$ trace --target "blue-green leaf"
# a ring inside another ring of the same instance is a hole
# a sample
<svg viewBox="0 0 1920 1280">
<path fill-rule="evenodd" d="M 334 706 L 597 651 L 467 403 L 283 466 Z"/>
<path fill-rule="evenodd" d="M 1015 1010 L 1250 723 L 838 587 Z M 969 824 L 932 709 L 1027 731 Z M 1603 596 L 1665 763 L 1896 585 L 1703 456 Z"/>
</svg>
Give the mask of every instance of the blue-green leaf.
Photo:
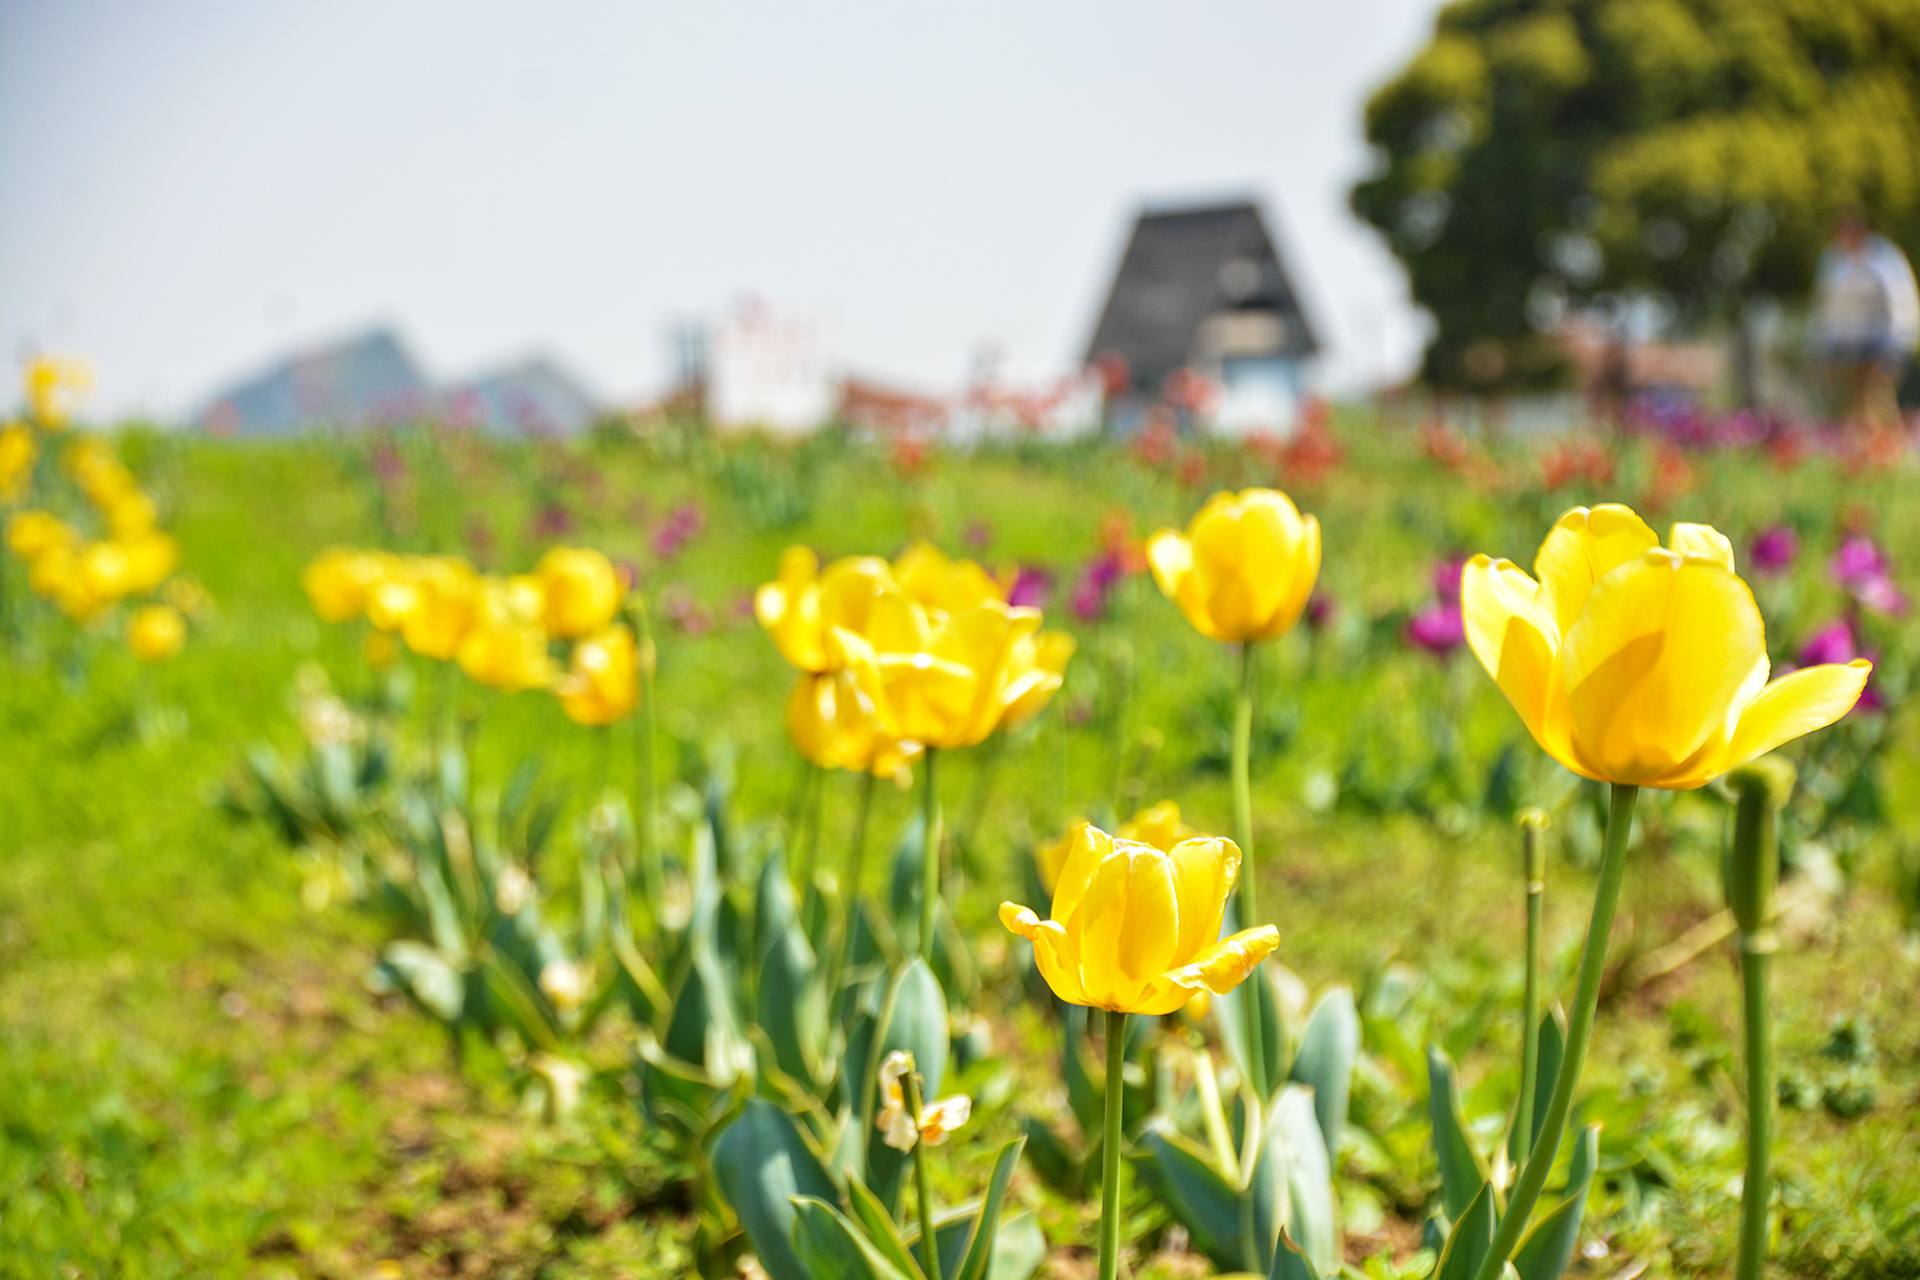
<svg viewBox="0 0 1920 1280">
<path fill-rule="evenodd" d="M 1143 1183 L 1149 1187 L 1174 1219 L 1186 1228 L 1195 1246 L 1224 1270 L 1245 1269 L 1240 1237 L 1241 1196 L 1239 1191 L 1203 1152 L 1178 1135 L 1150 1128 L 1140 1141 L 1141 1150 L 1134 1163 Z"/>
<path fill-rule="evenodd" d="M 1015 1138 L 1003 1147 L 997 1160 L 972 1228 L 963 1260 L 953 1280 L 986 1280 L 1004 1199 L 1025 1144 L 1024 1138 Z"/>
<path fill-rule="evenodd" d="M 1321 1272 L 1291 1238 L 1289 1234 L 1283 1230 L 1276 1249 L 1268 1280 L 1321 1280 Z"/>
<path fill-rule="evenodd" d="M 1487 1183 L 1482 1183 L 1477 1193 L 1471 1199 L 1449 1235 L 1433 1275 L 1433 1280 L 1472 1280 L 1492 1245 L 1496 1227 L 1492 1187 Z"/>
<path fill-rule="evenodd" d="M 900 1270 L 857 1225 L 830 1204 L 813 1196 L 793 1196 L 795 1251 L 814 1280 L 848 1277 L 858 1280 L 919 1280 L 919 1270 Z"/>
<path fill-rule="evenodd" d="M 750 1099 L 739 1116 L 722 1131 L 713 1147 L 713 1165 L 719 1188 L 740 1219 L 752 1248 L 771 1280 L 815 1280 L 798 1255 L 793 1240 L 795 1195 L 830 1201 L 838 1196 L 832 1180 L 791 1117 L 763 1099 Z"/>
<path fill-rule="evenodd" d="M 1314 1091 L 1314 1109 L 1331 1163 L 1336 1157 L 1340 1136 L 1346 1120 L 1352 1071 L 1360 1049 L 1361 1029 L 1352 994 L 1345 988 L 1334 988 L 1322 997 L 1310 1016 L 1289 1073 L 1292 1080 L 1311 1086 Z"/>
</svg>

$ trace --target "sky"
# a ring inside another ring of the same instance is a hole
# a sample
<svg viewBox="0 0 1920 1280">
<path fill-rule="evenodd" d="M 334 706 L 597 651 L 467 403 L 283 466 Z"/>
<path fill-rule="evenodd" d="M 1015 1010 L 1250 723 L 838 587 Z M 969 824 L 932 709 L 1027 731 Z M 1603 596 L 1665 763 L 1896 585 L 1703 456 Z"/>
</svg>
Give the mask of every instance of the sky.
<svg viewBox="0 0 1920 1280">
<path fill-rule="evenodd" d="M 99 415 L 188 416 L 224 383 L 277 356 L 386 322 L 398 328 L 432 376 L 456 377 L 536 351 L 553 355 L 611 403 L 642 399 L 668 382 L 675 326 L 720 318 L 749 298 L 819 325 L 837 361 L 865 376 L 929 393 L 955 390 L 988 345 L 1014 381 L 1041 382 L 1076 366 L 1133 214 L 1143 205 L 1250 195 L 1262 202 L 1329 351 L 1320 376 L 1335 392 L 1402 373 L 1415 361 L 1424 328 L 1393 259 L 1347 209 L 1346 190 L 1369 163 L 1359 123 L 1366 95 L 1425 39 L 1437 0 L 1165 4 L 1112 0 L 1026 4 L 446 2 L 442 0 L 0 0 L 0 355 L 54 350 L 92 361 Z"/>
</svg>

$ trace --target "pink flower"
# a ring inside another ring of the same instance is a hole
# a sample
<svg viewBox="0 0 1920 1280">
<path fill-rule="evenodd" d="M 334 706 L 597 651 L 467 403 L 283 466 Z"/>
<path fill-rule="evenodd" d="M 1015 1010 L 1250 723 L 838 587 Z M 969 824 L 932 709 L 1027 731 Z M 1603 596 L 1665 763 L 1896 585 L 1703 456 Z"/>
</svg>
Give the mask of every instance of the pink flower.
<svg viewBox="0 0 1920 1280">
<path fill-rule="evenodd" d="M 1444 657 L 1464 643 L 1464 627 L 1462 614 L 1457 602 L 1443 600 L 1430 605 L 1411 616 L 1406 627 L 1406 636 L 1409 642 L 1427 652 Z"/>
<path fill-rule="evenodd" d="M 1757 573 L 1768 576 L 1776 576 L 1789 570 L 1797 558 L 1799 550 L 1798 536 L 1791 526 L 1776 524 L 1764 530 L 1754 538 L 1749 555 L 1750 562 Z"/>
<path fill-rule="evenodd" d="M 1850 589 L 1867 580 L 1888 576 L 1890 566 L 1884 554 L 1871 537 L 1863 534 L 1856 534 L 1844 540 L 1830 561 L 1830 573 L 1836 582 Z"/>
<path fill-rule="evenodd" d="M 1008 605 L 1015 607 L 1027 607 L 1044 608 L 1051 596 L 1054 585 L 1053 575 L 1047 569 L 1031 566 L 1020 566 L 1008 594 Z"/>
<path fill-rule="evenodd" d="M 1459 601 L 1461 577 L 1466 561 L 1466 557 L 1455 555 L 1442 559 L 1435 567 L 1433 574 L 1433 590 L 1440 601 L 1455 604 Z"/>
</svg>

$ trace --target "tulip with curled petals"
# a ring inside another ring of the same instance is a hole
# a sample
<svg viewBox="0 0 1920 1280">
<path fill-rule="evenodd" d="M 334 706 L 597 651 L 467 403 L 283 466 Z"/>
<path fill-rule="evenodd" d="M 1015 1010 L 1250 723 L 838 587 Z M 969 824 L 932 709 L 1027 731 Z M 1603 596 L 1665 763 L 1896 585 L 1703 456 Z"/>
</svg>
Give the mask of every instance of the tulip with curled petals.
<svg viewBox="0 0 1920 1280">
<path fill-rule="evenodd" d="M 1275 926 L 1263 924 L 1220 939 L 1226 904 L 1240 869 L 1240 851 L 1232 841 L 1216 837 L 1189 837 L 1165 851 L 1140 841 L 1116 838 L 1089 824 L 1079 828 L 1058 878 L 1049 918 L 1042 920 L 1031 908 L 1007 901 L 999 907 L 1002 925 L 1033 943 L 1037 968 L 1055 994 L 1066 1002 L 1121 1013 L 1163 1015 L 1179 1010 L 1198 990 L 1224 994 L 1240 984 L 1279 943 Z"/>
<path fill-rule="evenodd" d="M 555 683 L 554 690 L 564 713 L 577 724 L 602 727 L 620 721 L 637 707 L 639 698 L 639 651 L 633 631 L 620 623 L 577 641 L 571 652 L 568 671 Z"/>
<path fill-rule="evenodd" d="M 1703 524 L 1674 524 L 1665 547 L 1641 518 L 1622 504 L 1573 509 L 1560 518 L 1541 545 L 1531 575 L 1510 562 L 1477 555 L 1462 572 L 1462 604 L 1468 644 L 1544 751 L 1580 776 L 1609 783 L 1674 790 L 1697 789 L 1751 759 L 1841 719 L 1860 698 L 1872 665 L 1865 660 L 1806 667 L 1771 681 L 1763 621 L 1751 591 L 1735 570 L 1731 545 L 1720 532 Z"/>
<path fill-rule="evenodd" d="M 1117 828 L 1114 834 L 1118 838 L 1139 841 L 1160 849 L 1170 849 L 1182 841 L 1200 834 L 1182 822 L 1179 806 L 1173 800 L 1164 800 L 1137 812 Z M 1087 821 L 1080 818 L 1072 824 L 1063 836 L 1035 847 L 1035 856 L 1042 887 L 1050 894 L 1054 891 L 1067 858 Z"/>
<path fill-rule="evenodd" d="M 600 551 L 588 548 L 556 547 L 544 553 L 533 574 L 540 586 L 547 629 L 553 636 L 570 639 L 597 632 L 612 622 L 620 609 L 623 595 L 619 575 L 611 561 Z"/>
<path fill-rule="evenodd" d="M 1292 628 L 1300 617 L 1317 580 L 1321 556 L 1320 530 L 1316 517 L 1302 514 L 1286 494 L 1268 488 L 1215 494 L 1190 521 L 1185 532 L 1162 530 L 1150 539 L 1146 554 L 1157 584 L 1197 631 L 1211 639 L 1241 644 L 1277 637 Z"/>
</svg>

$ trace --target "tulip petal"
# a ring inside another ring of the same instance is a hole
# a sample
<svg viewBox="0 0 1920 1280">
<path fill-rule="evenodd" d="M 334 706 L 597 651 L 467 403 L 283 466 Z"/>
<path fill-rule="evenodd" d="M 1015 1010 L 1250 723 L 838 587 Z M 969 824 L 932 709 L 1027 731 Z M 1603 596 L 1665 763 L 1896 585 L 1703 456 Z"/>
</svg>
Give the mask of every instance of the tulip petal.
<svg viewBox="0 0 1920 1280">
<path fill-rule="evenodd" d="M 1193 562 L 1192 547 L 1183 534 L 1171 529 L 1165 529 L 1154 534 L 1147 544 L 1147 559 L 1157 585 L 1168 598 L 1178 600 L 1182 583 L 1192 569 Z"/>
<path fill-rule="evenodd" d="M 1121 960 L 1127 932 L 1126 900 L 1132 877 L 1132 858 L 1117 841 L 1111 854 L 1099 863 L 1078 908 L 1065 923 L 1070 934 L 1078 938 L 1080 983 L 1091 1004 L 1110 1009 L 1130 1008 L 1142 984 L 1126 972 Z"/>
<path fill-rule="evenodd" d="M 1564 700 L 1558 693 L 1556 656 L 1557 626 L 1542 602 L 1540 586 L 1515 563 L 1478 555 L 1462 569 L 1461 606 L 1467 644 L 1512 705 L 1537 743 L 1554 758 L 1571 766 Z"/>
<path fill-rule="evenodd" d="M 1035 960 L 1043 978 L 1056 995 L 1070 1003 L 1089 1004 L 1080 977 L 1079 955 L 1066 927 L 1054 920 L 1041 920 L 1031 908 L 1012 902 L 1003 902 L 999 909 L 999 920 L 1009 931 L 1027 939 L 1034 945 Z"/>
<path fill-rule="evenodd" d="M 1686 556 L 1711 560 L 1731 572 L 1736 572 L 1732 544 L 1726 536 L 1712 526 L 1698 523 L 1676 522 L 1669 530 L 1668 545 L 1673 552 Z"/>
<path fill-rule="evenodd" d="M 1248 977 L 1256 966 L 1279 946 L 1278 928 L 1269 924 L 1240 931 L 1208 947 L 1190 962 L 1167 973 L 1166 980 L 1175 986 L 1190 991 L 1205 989 L 1215 994 L 1226 994 Z"/>
<path fill-rule="evenodd" d="M 1120 973 L 1127 979 L 1134 993 L 1145 987 L 1175 963 L 1181 929 L 1180 902 L 1171 861 L 1167 855 L 1146 845 L 1131 843 L 1127 847 L 1128 878 L 1124 901 L 1124 919 L 1117 941 L 1116 956 Z"/>
<path fill-rule="evenodd" d="M 1704 753 L 1717 753 L 1732 725 L 1733 709 L 1743 706 L 1764 679 L 1767 671 L 1762 617 L 1745 582 L 1716 563 L 1657 550 L 1615 570 L 1597 584 L 1561 649 L 1562 672 L 1571 716 L 1573 750 L 1589 776 L 1612 782 L 1661 787 L 1693 786 Z"/>
<path fill-rule="evenodd" d="M 1183 839 L 1167 853 L 1178 898 L 1178 938 L 1173 961 L 1186 964 L 1218 938 L 1226 900 L 1231 893 L 1241 869 L 1242 853 L 1233 841 L 1215 837 Z M 1176 809 L 1172 821 L 1179 821 Z"/>
<path fill-rule="evenodd" d="M 1851 711 L 1863 692 L 1873 665 L 1864 658 L 1844 664 L 1826 664 L 1797 670 L 1766 685 L 1742 713 L 1725 755 L 1724 770 L 1739 766 L 1794 739 L 1831 725 Z"/>
<path fill-rule="evenodd" d="M 1583 612 L 1593 586 L 1614 569 L 1660 545 L 1657 535 L 1636 513 L 1622 504 L 1603 504 L 1590 509 L 1579 507 L 1566 512 L 1550 531 L 1537 553 L 1534 568 L 1557 633 L 1563 636 Z"/>
<path fill-rule="evenodd" d="M 1088 822 L 1079 822 L 1070 833 L 1068 847 L 1056 880 L 1050 916 L 1054 920 L 1064 922 L 1075 917 L 1099 866 L 1112 851 L 1113 841 L 1109 834 Z"/>
</svg>

